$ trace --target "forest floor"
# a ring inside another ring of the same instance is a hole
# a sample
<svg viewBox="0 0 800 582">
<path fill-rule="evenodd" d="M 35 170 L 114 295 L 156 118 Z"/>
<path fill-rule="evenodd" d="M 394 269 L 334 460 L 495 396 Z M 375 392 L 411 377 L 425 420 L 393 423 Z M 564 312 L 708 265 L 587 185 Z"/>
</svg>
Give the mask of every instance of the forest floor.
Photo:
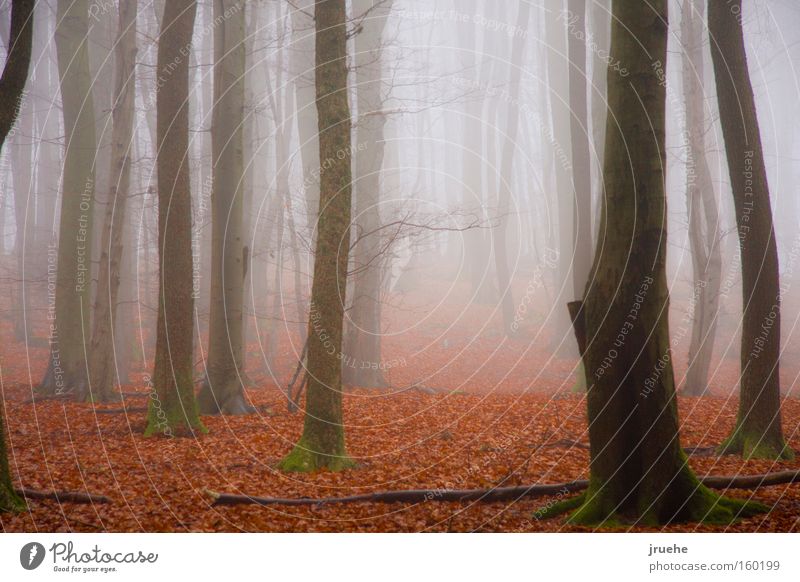
<svg viewBox="0 0 800 582">
<path fill-rule="evenodd" d="M 560 519 L 536 520 L 535 511 L 557 500 L 557 496 L 500 503 L 445 503 L 391 504 L 365 503 L 304 507 L 255 506 L 213 507 L 204 490 L 274 497 L 328 497 L 396 489 L 479 488 L 564 482 L 587 477 L 588 450 L 564 441 L 587 443 L 584 399 L 576 395 L 548 396 L 540 394 L 433 394 L 409 391 L 388 396 L 377 391 L 354 390 L 344 399 L 348 449 L 359 465 L 342 473 L 286 474 L 275 470 L 277 461 L 288 452 L 302 429 L 302 413 L 288 414 L 283 395 L 274 387 L 249 392 L 259 414 L 232 418 L 204 417 L 209 433 L 195 438 L 144 438 L 145 415 L 141 412 L 111 414 L 97 413 L 91 405 L 50 401 L 29 404 L 30 390 L 20 385 L 5 390 L 11 447 L 11 463 L 19 488 L 84 491 L 109 496 L 112 504 L 79 504 L 32 500 L 27 513 L 0 516 L 3 531 L 367 531 L 574 531 Z M 729 491 L 729 495 L 757 499 L 771 506 L 770 513 L 722 528 L 688 524 L 664 529 L 679 531 L 800 531 L 800 484 L 769 487 L 754 491 Z M 683 445 L 705 447 L 719 444 L 734 424 L 736 401 L 720 397 L 682 398 L 680 402 Z M 690 457 L 690 464 L 701 475 L 755 474 L 800 467 L 800 462 L 743 461 L 737 457 Z M 784 423 L 793 448 L 800 451 L 800 401 L 792 398 L 784 403 Z M 148 398 L 128 397 L 127 407 L 142 407 Z"/>
<path fill-rule="evenodd" d="M 13 340 L 10 321 L 0 321 L 0 338 L 4 339 L 0 363 L 0 381 L 5 402 L 11 467 L 17 488 L 82 491 L 109 496 L 111 504 L 60 503 L 54 500 L 30 500 L 28 513 L 0 516 L 2 531 L 178 531 L 404 531 L 576 531 L 560 518 L 537 520 L 534 512 L 560 499 L 554 496 L 499 503 L 445 503 L 434 500 L 415 504 L 361 503 L 298 507 L 245 505 L 213 508 L 207 490 L 264 497 L 317 498 L 406 489 L 459 489 L 558 483 L 587 478 L 589 458 L 584 397 L 573 392 L 576 358 L 553 355 L 552 343 L 530 313 L 516 338 L 504 338 L 490 308 L 449 309 L 445 306 L 434 310 L 411 308 L 388 325 L 394 331 L 383 338 L 385 376 L 391 387 L 384 390 L 350 389 L 345 397 L 346 447 L 358 466 L 340 473 L 288 474 L 277 471 L 276 463 L 289 452 L 302 431 L 303 413 L 288 413 L 283 390 L 293 372 L 300 349 L 285 336 L 272 348 L 263 340 L 248 344 L 248 369 L 256 387 L 247 392 L 258 413 L 236 417 L 203 417 L 209 432 L 196 438 L 144 438 L 147 363 L 136 363 L 124 391 L 127 412 L 105 413 L 101 409 L 120 409 L 123 403 L 99 406 L 52 400 L 31 403 L 31 384 L 41 378 L 48 355 L 45 346 L 27 348 Z M 738 344 L 732 328 L 721 328 L 711 372 L 709 397 L 678 399 L 683 447 L 712 447 L 722 442 L 734 425 L 737 404 Z M 668 531 L 767 531 L 800 532 L 800 484 L 728 491 L 731 496 L 756 499 L 772 507 L 768 514 L 739 521 L 727 527 L 688 524 L 666 527 Z M 785 348 L 781 374 L 784 389 L 783 426 L 791 447 L 800 452 L 800 347 L 793 341 Z M 699 475 L 746 475 L 800 468 L 800 453 L 794 462 L 745 461 L 735 456 L 690 456 L 689 462 Z M 679 320 L 674 327 L 677 382 L 685 371 L 686 337 Z M 262 348 L 273 353 L 274 364 L 268 369 Z"/>
</svg>

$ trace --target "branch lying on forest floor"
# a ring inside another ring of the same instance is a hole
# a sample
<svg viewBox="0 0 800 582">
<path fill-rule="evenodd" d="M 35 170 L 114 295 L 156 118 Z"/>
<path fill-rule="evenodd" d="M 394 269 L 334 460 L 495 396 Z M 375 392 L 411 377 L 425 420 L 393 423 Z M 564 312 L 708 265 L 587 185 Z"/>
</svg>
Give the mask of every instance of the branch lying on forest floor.
<svg viewBox="0 0 800 582">
<path fill-rule="evenodd" d="M 388 491 L 343 497 L 321 498 L 266 498 L 214 492 L 206 489 L 205 493 L 213 499 L 212 506 L 247 504 L 295 506 L 317 506 L 333 504 L 361 502 L 384 503 L 420 503 L 428 501 L 455 502 L 464 502 L 468 501 L 487 502 L 513 501 L 523 498 L 531 498 L 583 491 L 588 487 L 588 480 L 578 480 L 570 482 L 555 484 L 459 490 L 431 489 Z M 701 478 L 702 483 L 713 489 L 754 489 L 760 487 L 800 482 L 800 470 L 748 476 L 709 476 Z"/>
<path fill-rule="evenodd" d="M 110 503 L 111 499 L 106 496 L 97 494 L 69 491 L 42 491 L 24 488 L 16 490 L 19 495 L 28 499 L 34 499 L 38 500 L 51 499 L 61 502 L 82 503 Z"/>
<path fill-rule="evenodd" d="M 562 439 L 560 440 L 545 444 L 540 446 L 536 445 L 537 448 L 554 448 L 558 447 L 577 448 L 585 450 L 590 450 L 590 445 L 577 441 L 566 439 Z M 688 455 L 697 456 L 716 456 L 718 448 L 714 446 L 706 447 L 694 446 L 696 447 L 688 447 L 684 448 L 684 452 Z"/>
</svg>

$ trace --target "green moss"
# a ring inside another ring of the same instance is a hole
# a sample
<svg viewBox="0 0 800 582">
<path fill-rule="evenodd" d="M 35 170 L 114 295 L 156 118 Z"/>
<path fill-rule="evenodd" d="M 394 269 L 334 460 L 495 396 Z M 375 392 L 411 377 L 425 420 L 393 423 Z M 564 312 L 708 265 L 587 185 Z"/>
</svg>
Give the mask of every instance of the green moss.
<svg viewBox="0 0 800 582">
<path fill-rule="evenodd" d="M 791 461 L 795 458 L 794 451 L 781 439 L 778 443 L 770 442 L 762 435 L 748 432 L 739 427 L 734 432 L 728 439 L 721 444 L 717 451 L 719 455 L 726 454 L 736 454 L 740 455 L 745 459 L 759 459 Z"/>
<path fill-rule="evenodd" d="M 188 410 L 178 404 L 172 407 L 166 407 L 156 400 L 151 400 L 148 407 L 147 426 L 144 433 L 145 438 L 157 435 L 174 436 L 182 434 L 198 432 L 204 434 L 209 432 L 200 419 L 198 414 L 196 405 L 193 400 L 187 404 Z"/>
<path fill-rule="evenodd" d="M 535 512 L 532 517 L 538 520 L 549 519 L 579 507 L 585 502 L 585 493 L 580 494 L 580 495 L 563 500 L 551 505 L 547 505 Z"/>
<path fill-rule="evenodd" d="M 761 503 L 725 497 L 717 494 L 696 481 L 696 486 L 690 498 L 680 505 L 674 517 L 668 509 L 663 511 L 660 519 L 656 507 L 648 508 L 637 519 L 618 514 L 609 508 L 600 494 L 592 495 L 587 492 L 582 497 L 586 500 L 567 520 L 568 524 L 607 528 L 622 527 L 629 524 L 657 526 L 666 524 L 662 516 L 670 516 L 672 522 L 693 522 L 717 525 L 728 525 L 741 518 L 749 517 L 770 511 L 768 507 Z M 569 509 L 565 504 L 564 510 Z"/>
<path fill-rule="evenodd" d="M 300 441 L 296 444 L 292 451 L 280 462 L 278 466 L 280 470 L 287 472 L 302 472 L 309 473 L 324 469 L 331 471 L 339 471 L 354 467 L 356 463 L 344 453 L 338 456 L 334 455 L 328 455 L 316 452 L 314 447 L 309 446 L 305 437 L 301 437 Z"/>
<path fill-rule="evenodd" d="M 18 513 L 26 510 L 27 508 L 26 504 L 23 499 L 16 494 L 13 490 L 4 490 L 0 495 L 0 513 Z"/>
<path fill-rule="evenodd" d="M 586 392 L 586 381 L 585 370 L 584 365 L 582 359 L 577 366 L 576 373 L 575 382 L 571 388 L 571 392 L 575 394 L 581 394 Z"/>
</svg>

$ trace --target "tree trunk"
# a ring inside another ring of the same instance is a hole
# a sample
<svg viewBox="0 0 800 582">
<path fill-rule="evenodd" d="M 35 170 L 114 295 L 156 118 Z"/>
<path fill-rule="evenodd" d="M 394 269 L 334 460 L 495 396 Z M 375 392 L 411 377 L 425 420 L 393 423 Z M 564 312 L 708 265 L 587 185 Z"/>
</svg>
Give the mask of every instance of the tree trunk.
<svg viewBox="0 0 800 582">
<path fill-rule="evenodd" d="M 736 428 L 720 449 L 730 453 L 740 453 L 746 458 L 787 458 L 794 456 L 783 440 L 780 410 L 779 363 L 780 345 L 780 305 L 783 292 L 779 285 L 778 257 L 764 157 L 754 96 L 749 73 L 741 23 L 742 0 L 732 0 L 726 3 L 709 1 L 708 18 L 720 116 L 725 144 L 738 229 L 742 268 L 743 311 L 741 343 L 741 377 L 740 400 Z"/>
<path fill-rule="evenodd" d="M 109 189 L 101 242 L 97 289 L 90 353 L 88 390 L 83 394 L 78 394 L 78 399 L 105 402 L 115 400 L 114 388 L 118 385 L 117 371 L 118 359 L 115 350 L 115 325 L 117 313 L 126 212 L 130 185 L 131 150 L 133 146 L 133 125 L 136 79 L 135 80 L 137 0 L 120 0 L 118 22 L 118 36 L 114 46 L 115 72 L 110 165 L 109 170 Z"/>
<path fill-rule="evenodd" d="M 303 181 L 303 192 L 306 205 L 308 227 L 311 234 L 315 232 L 320 195 L 320 187 L 319 178 L 316 174 L 320 167 L 317 109 L 315 105 L 314 66 L 315 39 L 313 18 L 309 15 L 313 9 L 314 0 L 298 0 L 290 5 L 290 11 L 292 31 L 292 41 L 289 61 L 291 81 L 294 88 L 295 106 L 297 113 L 297 125 Z"/>
<path fill-rule="evenodd" d="M 572 161 L 573 207 L 573 250 L 572 271 L 574 297 L 580 300 L 587 284 L 592 258 L 591 235 L 592 231 L 591 208 L 592 203 L 590 141 L 588 117 L 586 54 L 586 0 L 568 0 L 568 31 L 569 81 L 570 135 Z"/>
<path fill-rule="evenodd" d="M 568 46 L 566 36 L 566 14 L 563 0 L 545 5 L 545 35 L 547 50 L 547 79 L 552 127 L 552 138 L 548 147 L 554 150 L 554 163 L 556 200 L 557 204 L 558 276 L 556 291 L 556 304 L 565 303 L 573 293 L 573 259 L 575 239 L 573 233 L 574 198 L 571 186 L 571 146 L 570 131 Z M 572 356 L 576 351 L 571 339 L 569 320 L 563 309 L 555 309 L 553 313 L 553 333 L 551 343 L 562 356 Z"/>
<path fill-rule="evenodd" d="M 88 49 L 88 0 L 58 0 L 56 40 L 66 145 L 63 175 L 54 312 L 49 312 L 51 354 L 41 388 L 44 393 L 61 394 L 85 390 L 87 380 L 85 355 L 88 347 L 85 340 L 90 328 L 92 223 L 95 185 L 94 162 L 96 151 L 95 123 Z"/>
<path fill-rule="evenodd" d="M 719 215 L 714 187 L 706 153 L 705 131 L 709 124 L 705 111 L 703 45 L 702 0 L 684 0 L 682 9 L 681 42 L 683 50 L 682 77 L 686 111 L 685 130 L 687 165 L 686 191 L 689 228 L 689 235 L 694 281 L 689 307 L 693 322 L 689 353 L 689 362 L 684 391 L 687 395 L 700 396 L 706 393 L 718 317 L 722 262 L 720 246 Z"/>
<path fill-rule="evenodd" d="M 381 256 L 382 248 L 380 205 L 381 173 L 385 147 L 384 130 L 387 118 L 384 112 L 382 54 L 382 39 L 385 26 L 392 5 L 391 0 L 373 7 L 373 0 L 355 0 L 353 7 L 356 17 L 369 13 L 355 39 L 356 84 L 358 115 L 356 130 L 358 148 L 355 154 L 355 219 L 356 225 L 353 268 L 352 303 L 342 365 L 345 384 L 369 387 L 385 387 L 381 362 L 382 277 L 386 260 Z"/>
<path fill-rule="evenodd" d="M 241 374 L 243 357 L 244 246 L 243 239 L 244 178 L 243 136 L 245 81 L 245 9 L 242 0 L 214 0 L 214 20 L 222 19 L 222 23 L 215 27 L 214 104 L 212 124 L 212 245 L 211 300 L 207 377 L 200 392 L 198 401 L 201 412 L 207 414 L 245 414 L 255 410 L 246 402 Z"/>
<path fill-rule="evenodd" d="M 582 311 L 576 311 L 576 322 L 585 317 L 587 343 L 584 358 L 588 389 L 587 398 L 591 458 L 589 487 L 585 495 L 564 503 L 561 508 L 578 507 L 569 520 L 581 524 L 627 523 L 656 525 L 682 521 L 730 522 L 737 514 L 756 512 L 762 507 L 719 497 L 701 484 L 689 466 L 680 445 L 668 325 L 669 297 L 666 276 L 666 198 L 664 189 L 666 84 L 662 82 L 667 54 L 667 0 L 644 3 L 614 0 L 611 55 L 628 70 L 627 78 L 610 69 L 608 77 L 609 111 L 604 169 L 606 192 L 603 202 L 597 249 Z"/>
<path fill-rule="evenodd" d="M 346 6 L 345 0 L 317 0 L 315 7 L 316 45 L 316 88 L 319 129 L 321 172 L 319 215 L 311 299 L 307 372 L 309 377 L 306 393 L 306 411 L 303 434 L 294 449 L 281 463 L 281 469 L 289 471 L 313 471 L 317 469 L 340 470 L 353 465 L 346 452 L 342 408 L 341 358 L 344 307 L 346 299 L 346 273 L 348 264 L 351 210 L 351 118 L 348 100 Z"/>
<path fill-rule="evenodd" d="M 33 30 L 33 18 L 34 0 L 13 0 L 11 8 L 11 18 L 8 42 L 8 51 L 0 82 L 0 151 L 13 126 L 21 104 L 27 79 L 31 57 Z M 25 503 L 17 494 L 13 487 L 6 446 L 4 420 L 5 422 L 5 411 L 0 397 L 0 512 L 25 510 Z"/>
<path fill-rule="evenodd" d="M 158 227 L 159 269 L 158 311 L 155 361 L 145 437 L 159 433 L 172 436 L 179 431 L 206 431 L 199 418 L 193 387 L 193 272 L 190 181 L 188 160 L 189 80 L 189 55 L 196 12 L 196 0 L 172 0 L 165 5 L 158 45 L 157 84 L 157 160 L 159 215 Z"/>
<path fill-rule="evenodd" d="M 512 278 L 509 269 L 508 244 L 508 225 L 512 196 L 511 184 L 513 180 L 514 152 L 519 145 L 517 141 L 519 122 L 520 81 L 522 72 L 524 51 L 530 17 L 530 6 L 526 1 L 519 4 L 516 27 L 517 32 L 514 36 L 508 70 L 509 74 L 508 105 L 505 133 L 501 158 L 498 191 L 497 223 L 492 231 L 495 264 L 505 335 L 511 335 L 515 330 L 514 324 L 515 310 L 512 287 Z"/>
</svg>

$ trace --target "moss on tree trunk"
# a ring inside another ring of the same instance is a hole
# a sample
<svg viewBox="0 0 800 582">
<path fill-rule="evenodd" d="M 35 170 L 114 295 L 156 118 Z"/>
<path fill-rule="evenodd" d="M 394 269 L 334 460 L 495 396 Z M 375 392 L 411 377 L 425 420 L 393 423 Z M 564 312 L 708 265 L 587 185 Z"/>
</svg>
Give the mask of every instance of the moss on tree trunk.
<svg viewBox="0 0 800 582">
<path fill-rule="evenodd" d="M 569 519 L 572 523 L 599 525 L 632 524 L 662 524 L 680 521 L 730 522 L 734 517 L 762 510 L 761 506 L 724 499 L 703 486 L 690 468 L 680 446 L 668 322 L 669 298 L 666 276 L 666 200 L 664 188 L 666 86 L 664 82 L 667 42 L 667 0 L 646 3 L 614 1 L 611 55 L 629 73 L 624 76 L 610 69 L 608 79 L 609 114 L 604 165 L 604 193 L 596 254 L 583 306 L 586 330 L 584 362 L 588 388 L 587 399 L 591 452 L 590 485 L 580 501 L 571 500 L 560 508 L 565 510 L 577 506 Z"/>
<path fill-rule="evenodd" d="M 293 451 L 281 462 L 280 467 L 287 471 L 341 470 L 353 464 L 346 454 L 342 406 L 342 334 L 350 237 L 351 203 L 351 119 L 347 93 L 346 8 L 344 0 L 319 0 L 315 5 L 316 45 L 316 83 L 321 165 L 320 202 L 309 322 L 306 404 L 303 434 Z"/>
</svg>

